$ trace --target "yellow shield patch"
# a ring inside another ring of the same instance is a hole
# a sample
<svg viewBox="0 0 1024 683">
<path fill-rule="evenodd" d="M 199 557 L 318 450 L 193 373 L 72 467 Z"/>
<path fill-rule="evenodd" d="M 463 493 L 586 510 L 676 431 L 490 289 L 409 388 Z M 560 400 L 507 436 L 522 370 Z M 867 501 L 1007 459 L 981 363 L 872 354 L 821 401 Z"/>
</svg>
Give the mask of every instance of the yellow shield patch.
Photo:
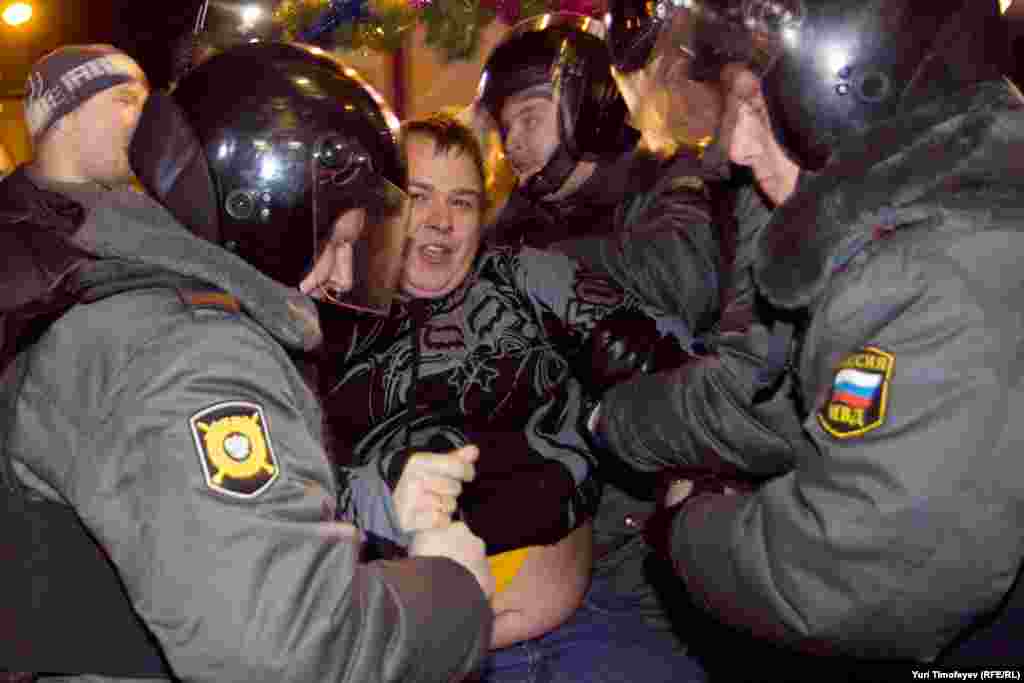
<svg viewBox="0 0 1024 683">
<path fill-rule="evenodd" d="M 890 381 L 895 361 L 894 356 L 876 347 L 865 347 L 857 352 L 847 355 L 837 367 L 828 399 L 817 414 L 818 423 L 833 437 L 842 439 L 860 436 L 882 425 L 885 421 Z"/>
<path fill-rule="evenodd" d="M 206 483 L 211 489 L 238 498 L 254 498 L 266 491 L 279 475 L 280 469 L 271 445 L 266 421 L 261 407 L 253 403 L 240 401 L 218 403 L 195 414 L 190 419 L 190 427 L 202 466 Z"/>
</svg>

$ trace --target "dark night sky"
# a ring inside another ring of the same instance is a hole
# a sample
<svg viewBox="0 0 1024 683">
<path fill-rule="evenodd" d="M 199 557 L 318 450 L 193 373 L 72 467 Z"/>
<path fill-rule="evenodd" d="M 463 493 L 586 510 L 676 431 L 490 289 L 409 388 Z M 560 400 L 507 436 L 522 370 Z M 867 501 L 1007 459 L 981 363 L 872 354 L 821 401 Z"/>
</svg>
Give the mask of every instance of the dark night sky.
<svg viewBox="0 0 1024 683">
<path fill-rule="evenodd" d="M 184 35 L 191 32 L 201 0 L 78 0 L 90 1 L 94 4 L 110 4 L 116 10 L 110 28 L 111 42 L 135 57 L 157 87 L 162 86 L 170 76 L 172 54 L 177 41 Z M 104 30 L 103 24 L 97 24 L 97 30 Z"/>
<path fill-rule="evenodd" d="M 0 88 L 4 94 L 15 94 L 22 89 L 29 64 L 39 56 L 63 44 L 79 42 L 108 42 L 120 47 L 138 60 L 156 87 L 164 86 L 171 76 L 175 51 L 180 40 L 192 30 L 202 0 L 26 0 L 34 6 L 34 16 L 29 25 L 17 30 L 0 23 Z M 212 3 L 208 12 L 207 28 L 230 35 L 237 28 L 240 5 L 255 1 L 269 11 L 275 4 L 270 0 L 220 0 Z M 12 0 L 0 0 L 1 10 Z"/>
<path fill-rule="evenodd" d="M 202 0 L 105 0 L 117 10 L 113 25 L 113 42 L 138 60 L 156 87 L 163 87 L 171 77 L 176 50 L 180 49 L 180 41 L 192 33 Z M 269 37 L 271 26 L 270 15 L 276 3 L 272 0 L 217 0 L 210 3 L 204 29 L 214 42 L 223 45 L 233 41 L 240 41 L 249 36 Z M 241 8 L 247 5 L 259 5 L 264 11 L 264 18 L 256 28 L 243 35 L 238 30 L 241 23 Z M 102 4 L 104 0 L 92 0 L 92 2 Z"/>
<path fill-rule="evenodd" d="M 125 50 L 140 62 L 155 87 L 163 87 L 170 80 L 180 42 L 192 29 L 202 0 L 26 0 L 35 7 L 35 16 L 27 27 L 13 29 L 0 22 L 0 95 L 18 95 L 22 90 L 28 67 L 36 58 L 62 44 L 77 42 L 110 42 Z M 212 0 L 206 28 L 224 37 L 238 39 L 239 10 L 245 4 L 260 4 L 269 13 L 276 0 Z M 1024 56 L 1024 2 L 1019 1 L 1007 12 L 1014 34 L 1019 36 L 1019 56 Z M 15 0 L 0 0 L 1 9 Z"/>
</svg>

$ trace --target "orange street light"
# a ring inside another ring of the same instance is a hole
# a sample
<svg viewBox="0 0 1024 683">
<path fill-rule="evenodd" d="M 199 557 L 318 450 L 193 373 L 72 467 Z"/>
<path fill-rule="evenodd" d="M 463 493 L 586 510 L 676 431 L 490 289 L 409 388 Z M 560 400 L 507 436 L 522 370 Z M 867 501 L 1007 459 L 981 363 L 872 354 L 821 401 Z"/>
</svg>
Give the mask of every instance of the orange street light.
<svg viewBox="0 0 1024 683">
<path fill-rule="evenodd" d="M 254 24 L 262 17 L 263 11 L 261 7 L 253 4 L 245 6 L 242 10 L 242 15 L 243 23 L 249 25 Z"/>
<path fill-rule="evenodd" d="M 15 2 L 5 7 L 2 13 L 2 18 L 5 23 L 11 26 L 18 26 L 26 23 L 31 19 L 33 12 L 32 6 L 24 2 Z"/>
</svg>

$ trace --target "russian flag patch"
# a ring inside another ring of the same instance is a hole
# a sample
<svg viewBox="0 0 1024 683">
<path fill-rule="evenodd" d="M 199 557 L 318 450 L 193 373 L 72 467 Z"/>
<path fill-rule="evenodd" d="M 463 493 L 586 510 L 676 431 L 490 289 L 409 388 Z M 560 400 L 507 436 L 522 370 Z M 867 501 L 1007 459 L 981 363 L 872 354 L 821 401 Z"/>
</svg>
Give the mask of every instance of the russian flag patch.
<svg viewBox="0 0 1024 683">
<path fill-rule="evenodd" d="M 862 435 L 882 425 L 885 420 L 889 386 L 894 364 L 894 356 L 875 347 L 866 347 L 845 357 L 837 367 L 828 399 L 816 416 L 822 427 L 835 438 L 848 438 Z"/>
</svg>

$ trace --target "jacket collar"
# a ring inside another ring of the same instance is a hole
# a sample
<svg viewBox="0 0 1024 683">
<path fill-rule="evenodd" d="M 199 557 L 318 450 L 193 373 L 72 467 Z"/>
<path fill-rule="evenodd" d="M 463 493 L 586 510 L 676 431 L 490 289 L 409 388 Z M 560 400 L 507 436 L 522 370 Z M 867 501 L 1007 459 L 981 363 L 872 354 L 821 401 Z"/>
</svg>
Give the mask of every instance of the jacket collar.
<svg viewBox="0 0 1024 683">
<path fill-rule="evenodd" d="M 109 192 L 91 211 L 71 241 L 90 254 L 104 259 L 82 274 L 79 285 L 85 288 L 110 290 L 144 277 L 147 272 L 162 271 L 207 282 L 236 297 L 244 310 L 283 344 L 293 349 L 311 350 L 320 344 L 322 335 L 316 310 L 310 298 L 267 277 L 239 258 L 217 246 L 196 236 L 180 225 L 168 211 L 144 194 L 133 192 Z"/>
<path fill-rule="evenodd" d="M 85 217 L 86 211 L 80 204 L 61 194 L 41 188 L 32 181 L 27 171 L 27 165 L 20 165 L 15 171 L 0 181 L 0 223 L 32 223 L 58 230 L 66 234 L 71 233 L 80 226 Z"/>
<path fill-rule="evenodd" d="M 650 190 L 660 178 L 678 175 L 693 175 L 708 180 L 721 180 L 728 174 L 728 166 L 713 156 L 714 161 L 703 161 L 691 151 L 686 149 L 667 159 L 658 156 L 639 146 L 624 153 L 614 160 L 599 163 L 594 172 L 574 193 L 558 201 L 532 200 L 518 187 L 511 193 L 498 221 L 514 222 L 536 214 L 539 208 L 542 215 L 553 221 L 580 213 L 590 213 L 602 208 L 607 209 L 607 215 L 613 215 L 617 207 L 633 196 Z"/>
<path fill-rule="evenodd" d="M 620 203 L 626 194 L 626 189 L 636 154 L 636 150 L 631 150 L 614 160 L 599 163 L 590 177 L 571 195 L 555 201 L 531 199 L 521 186 L 517 186 L 510 195 L 506 210 L 511 215 L 534 212 L 539 208 L 552 217 L 560 215 L 570 215 L 582 207 L 591 208 L 597 206 L 613 207 Z"/>
<path fill-rule="evenodd" d="M 771 304 L 785 309 L 807 308 L 821 295 L 833 274 L 880 234 L 911 225 L 942 225 L 949 211 L 985 211 L 999 203 L 1019 204 L 1024 194 L 1023 136 L 1017 131 L 1024 130 L 1024 102 L 1013 88 L 999 81 L 977 84 L 952 97 L 930 103 L 903 116 L 872 128 L 839 150 L 835 159 L 821 175 L 803 174 L 794 195 L 777 210 L 760 238 L 754 273 L 760 291 Z M 992 188 L 1015 186 L 1012 192 L 997 194 Z M 985 215 L 973 223 L 979 227 L 990 222 Z"/>
</svg>

